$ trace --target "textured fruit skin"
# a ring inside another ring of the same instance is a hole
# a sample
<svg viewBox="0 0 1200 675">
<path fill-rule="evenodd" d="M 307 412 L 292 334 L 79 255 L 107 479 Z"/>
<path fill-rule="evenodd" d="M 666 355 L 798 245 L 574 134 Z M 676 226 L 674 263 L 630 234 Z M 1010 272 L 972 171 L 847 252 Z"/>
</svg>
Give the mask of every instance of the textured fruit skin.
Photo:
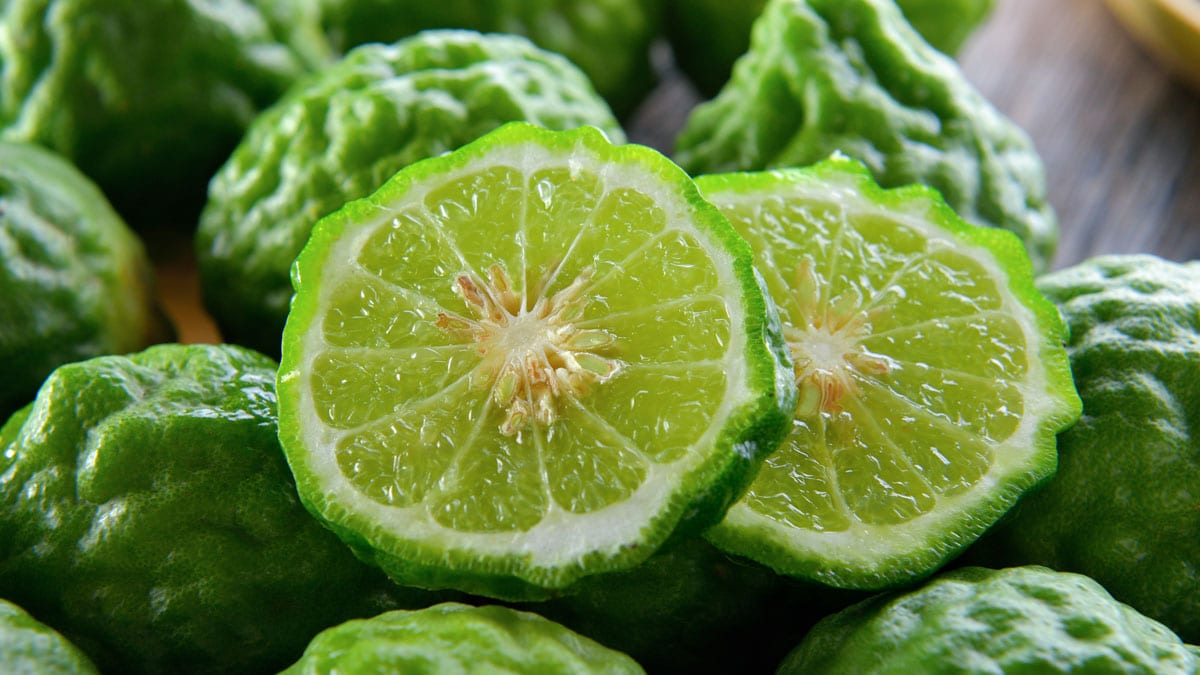
<svg viewBox="0 0 1200 675">
<path fill-rule="evenodd" d="M 1058 438 L 1059 468 L 1055 477 L 1036 493 L 1025 498 L 971 554 L 972 560 L 994 564 L 1034 563 L 1086 574 L 1100 582 L 1118 599 L 1170 627 L 1189 643 L 1200 641 L 1200 518 L 1200 443 L 1194 434 L 1200 415 L 1200 263 L 1176 263 L 1145 255 L 1104 256 L 1040 278 L 1039 289 L 1058 305 L 1071 330 L 1068 353 L 1085 412 L 1077 425 Z"/>
<path fill-rule="evenodd" d="M 213 179 L 196 241 L 205 301 L 227 339 L 277 357 L 292 291 L 288 272 L 317 220 L 348 202 L 370 194 L 395 172 L 416 161 L 454 149 L 509 121 L 526 121 L 557 130 L 593 124 L 619 143 L 625 137 L 610 111 L 580 71 L 563 58 L 538 48 L 524 38 L 459 31 L 433 31 L 390 45 L 367 45 L 354 50 L 336 65 L 306 79 L 256 121 L 229 160 Z"/>
<path fill-rule="evenodd" d="M 944 53 L 954 55 L 970 35 L 991 13 L 996 0 L 895 0 L 905 16 L 917 31 L 933 46 Z"/>
<path fill-rule="evenodd" d="M 372 614 L 400 599 L 390 582 L 358 560 L 301 508 L 276 438 L 273 361 L 237 346 L 161 345 L 127 357 L 104 357 L 60 367 L 49 379 L 34 404 L 18 413 L 0 434 L 6 445 L 0 453 L 0 592 L 67 636 L 109 672 L 260 672 L 290 663 L 315 632 L 348 618 Z M 421 601 L 427 596 L 414 592 L 408 600 Z"/>
<path fill-rule="evenodd" d="M 1101 586 L 1088 577 L 1031 566 L 1006 569 L 964 568 L 945 574 L 916 590 L 880 595 L 822 620 L 780 666 L 779 675 L 820 674 L 999 673 L 1119 673 L 1159 675 L 1196 673 L 1200 657 L 1167 628 L 1112 598 Z"/>
<path fill-rule="evenodd" d="M 809 165 L 838 150 L 865 163 L 884 188 L 922 182 L 938 190 L 959 215 L 969 222 L 1008 229 L 1022 238 L 1038 271 L 1047 268 L 1057 240 L 1057 221 L 1047 200 L 1042 164 L 1028 136 L 975 91 L 954 62 L 925 43 L 889 0 L 775 0 L 767 5 L 752 34 L 750 51 L 738 62 L 731 80 L 714 100 L 695 109 L 676 142 L 676 158 L 687 171 L 697 174 Z"/>
<path fill-rule="evenodd" d="M 524 607 L 628 654 L 653 673 L 687 672 L 694 673 L 770 672 L 818 619 L 865 598 L 866 594 L 837 590 L 787 579 L 751 561 L 730 557 L 697 536 L 660 551 L 642 564 L 628 571 L 599 575 L 580 582 L 569 595 Z"/>
<path fill-rule="evenodd" d="M 95 185 L 64 159 L 51 152 L 29 144 L 0 142 L 0 359 L 5 365 L 5 376 L 0 385 L 0 420 L 31 401 L 45 377 L 58 365 L 101 355 L 133 351 L 169 337 L 171 330 L 155 303 L 153 274 L 142 244 L 110 206 Z"/>
<path fill-rule="evenodd" d="M 650 44 L 657 32 L 660 0 L 442 0 L 438 2 L 395 2 L 391 0 L 322 0 L 324 12 L 322 19 L 333 45 L 343 51 L 368 42 L 390 43 L 424 30 L 454 28 L 490 33 L 505 33 L 525 36 L 544 49 L 564 55 L 585 72 L 598 91 L 621 116 L 629 113 L 653 84 L 654 79 L 648 56 Z"/>
<path fill-rule="evenodd" d="M 762 11 L 767 0 L 667 0 L 664 25 L 674 50 L 677 63 L 705 97 L 712 97 L 729 79 L 734 63 L 749 47 L 752 24 Z M 897 0 L 897 4 L 913 26 L 929 43 L 944 53 L 954 55 L 966 39 L 990 13 L 994 0 Z"/>
<path fill-rule="evenodd" d="M 198 3 L 185 0 L 11 0 L 0 5 L 0 138 L 32 142 L 54 149 L 71 160 L 100 185 L 121 214 L 141 231 L 169 225 L 192 227 L 209 177 L 227 156 L 256 112 L 279 97 L 294 78 L 328 59 L 329 50 L 320 31 L 315 0 L 240 0 Z"/>
<path fill-rule="evenodd" d="M 587 575 L 631 568 L 649 557 L 668 539 L 696 534 L 715 523 L 744 491 L 761 462 L 786 436 L 797 401 L 791 362 L 777 312 L 753 266 L 752 251 L 715 208 L 701 198 L 693 181 L 678 167 L 652 149 L 633 144 L 615 145 L 593 126 L 555 132 L 514 121 L 453 152 L 418 162 L 399 172 L 369 197 L 351 202 L 319 221 L 291 271 L 296 293 L 287 322 L 277 385 L 280 396 L 280 438 L 304 505 L 353 548 L 359 557 L 377 565 L 399 582 L 429 589 L 450 588 L 510 601 L 541 600 L 569 591 L 571 585 Z M 473 549 L 452 547 L 453 542 L 403 539 L 370 514 L 355 511 L 324 487 L 313 457 L 330 452 L 329 448 L 309 447 L 302 428 L 313 411 L 304 407 L 306 331 L 320 325 L 322 275 L 326 261 L 342 236 L 351 236 L 358 225 L 377 217 L 381 209 L 392 212 L 415 183 L 465 167 L 496 150 L 510 150 L 526 142 L 557 154 L 637 166 L 670 189 L 680 190 L 696 229 L 729 255 L 734 280 L 745 304 L 741 330 L 746 334 L 744 384 L 750 395 L 703 450 L 705 459 L 682 477 L 660 512 L 646 516 L 642 539 L 547 566 L 534 565 L 524 554 L 483 558 Z"/>
<path fill-rule="evenodd" d="M 535 614 L 494 605 L 477 607 L 447 602 L 416 611 L 391 611 L 369 619 L 350 621 L 322 632 L 314 638 L 301 659 L 281 675 L 321 675 L 334 672 L 357 673 L 405 673 L 434 675 L 441 673 L 536 673 L 631 675 L 644 673 L 643 669 L 629 657 Z"/>
<path fill-rule="evenodd" d="M 19 607 L 0 599 L 0 672 L 13 674 L 66 675 L 98 675 L 98 671 L 84 653 L 52 629 L 36 620 Z"/>
<path fill-rule="evenodd" d="M 893 537 L 863 537 L 854 544 L 829 548 L 837 554 L 815 548 L 796 546 L 788 536 L 800 530 L 760 516 L 746 503 L 755 496 L 755 485 L 705 537 L 726 552 L 754 559 L 781 574 L 842 589 L 884 590 L 927 577 L 967 548 L 1013 506 L 1019 498 L 1052 476 L 1056 468 L 1055 435 L 1077 422 L 1082 405 L 1073 385 L 1068 357 L 1063 347 L 1068 330 L 1053 304 L 1038 292 L 1030 261 L 1020 241 L 1012 233 L 994 228 L 975 227 L 959 218 L 935 190 L 921 184 L 882 190 L 862 163 L 838 154 L 812 166 L 759 172 L 707 175 L 695 180 L 703 195 L 722 209 L 731 198 L 751 196 L 756 203 L 767 203 L 802 187 L 835 195 L 847 217 L 876 208 L 920 220 L 943 232 L 954 244 L 973 248 L 997 270 L 995 278 L 1029 314 L 1031 340 L 1027 359 L 1044 372 L 1046 391 L 1029 391 L 1031 402 L 1035 396 L 1039 406 L 1026 412 L 1037 423 L 1029 444 L 1010 449 L 1021 460 L 981 481 L 969 501 L 955 494 L 955 506 L 944 513 L 936 526 L 895 525 L 904 533 Z M 794 467 L 768 459 L 758 476 L 790 475 Z M 764 237 L 739 225 L 748 240 L 763 241 Z M 769 247 L 755 245 L 756 261 L 763 265 L 762 250 Z"/>
</svg>

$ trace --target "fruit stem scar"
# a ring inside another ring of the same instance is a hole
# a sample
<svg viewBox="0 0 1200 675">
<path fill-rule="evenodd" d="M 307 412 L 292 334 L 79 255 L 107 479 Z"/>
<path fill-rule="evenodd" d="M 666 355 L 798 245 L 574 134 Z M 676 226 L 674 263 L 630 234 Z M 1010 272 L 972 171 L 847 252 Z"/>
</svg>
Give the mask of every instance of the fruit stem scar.
<svg viewBox="0 0 1200 675">
<path fill-rule="evenodd" d="M 474 343 L 483 358 L 478 385 L 491 387 L 491 399 L 506 412 L 499 428 L 502 434 L 514 436 L 532 423 L 549 426 L 558 419 L 561 398 L 580 398 L 596 385 L 612 378 L 625 366 L 622 361 L 605 355 L 617 344 L 617 337 L 604 329 L 580 329 L 573 323 L 583 316 L 587 301 L 583 294 L 592 276 L 592 268 L 586 268 L 569 284 L 549 297 L 538 291 L 536 301 L 529 305 L 524 294 L 514 289 L 511 279 L 501 265 L 493 264 L 488 269 L 486 282 L 467 272 L 459 274 L 453 281 L 454 290 L 465 302 L 472 318 L 448 312 L 439 312 L 435 325 L 445 332 L 466 342 Z M 538 289 L 546 288 L 545 280 Z"/>
<path fill-rule="evenodd" d="M 869 352 L 860 343 L 871 334 L 872 321 L 881 309 L 865 310 L 863 297 L 854 286 L 834 299 L 827 298 L 829 282 L 818 277 L 812 257 L 805 256 L 797 267 L 793 293 L 798 315 L 795 320 L 786 322 L 784 329 L 785 337 L 794 362 L 794 372 L 799 392 L 798 416 L 841 412 L 846 395 L 857 396 L 860 392 L 856 379 L 860 377 L 878 378 L 889 373 L 893 365 L 886 357 Z"/>
</svg>

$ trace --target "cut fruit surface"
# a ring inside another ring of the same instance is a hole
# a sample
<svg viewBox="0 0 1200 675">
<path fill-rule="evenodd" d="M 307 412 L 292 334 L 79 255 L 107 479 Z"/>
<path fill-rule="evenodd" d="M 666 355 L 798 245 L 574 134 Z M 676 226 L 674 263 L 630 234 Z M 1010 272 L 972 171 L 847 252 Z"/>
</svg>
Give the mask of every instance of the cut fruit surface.
<svg viewBox="0 0 1200 675">
<path fill-rule="evenodd" d="M 630 567 L 649 556 L 677 527 L 700 528 L 718 520 L 764 457 L 784 435 L 796 400 L 780 326 L 752 268 L 752 253 L 679 168 L 648 148 L 612 145 L 591 127 L 561 134 L 514 123 L 454 153 L 409 166 L 369 199 L 353 202 L 320 222 L 293 270 L 296 295 L 286 327 L 279 381 L 281 437 L 305 503 L 356 549 L 402 583 L 514 598 L 542 597 L 590 573 Z"/>
<path fill-rule="evenodd" d="M 720 547 L 771 566 L 780 572 L 847 588 L 880 589 L 927 575 L 975 539 L 1007 510 L 1024 491 L 1054 472 L 1054 436 L 1078 418 L 1080 408 L 1063 348 L 1065 330 L 1054 308 L 1034 290 L 1030 263 L 1019 242 L 1009 233 L 964 224 L 932 190 L 916 187 L 885 191 L 854 161 L 837 156 L 810 169 L 701 177 L 697 184 L 755 249 L 756 262 L 780 310 L 800 395 L 792 431 L 778 452 L 769 457 L 747 494 L 707 536 Z"/>
</svg>

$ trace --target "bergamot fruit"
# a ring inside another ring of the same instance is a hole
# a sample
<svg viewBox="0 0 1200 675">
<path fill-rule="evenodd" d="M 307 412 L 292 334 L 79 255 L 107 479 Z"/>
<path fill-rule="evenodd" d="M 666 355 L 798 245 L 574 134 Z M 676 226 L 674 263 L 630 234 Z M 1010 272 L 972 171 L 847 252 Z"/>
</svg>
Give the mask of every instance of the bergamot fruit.
<svg viewBox="0 0 1200 675">
<path fill-rule="evenodd" d="M 663 23 L 673 48 L 676 62 L 705 97 L 714 96 L 729 79 L 734 62 L 749 49 L 752 24 L 762 11 L 767 0 L 666 0 L 666 19 Z M 989 14 L 994 0 L 895 0 L 905 17 L 930 44 L 946 54 L 954 55 L 966 39 Z"/>
<path fill-rule="evenodd" d="M 1169 629 L 1117 601 L 1089 577 L 1032 566 L 999 570 L 971 567 L 948 573 L 915 590 L 880 595 L 822 620 L 780 666 L 778 675 L 817 675 L 994 673 L 1192 675 L 1200 669 L 1200 652 L 1184 644 Z"/>
<path fill-rule="evenodd" d="M 288 274 L 292 262 L 306 242 L 316 220 L 350 201 L 370 194 L 398 170 L 418 160 L 452 150 L 509 121 L 525 121 L 558 130 L 593 124 L 618 142 L 624 137 L 606 104 L 595 93 L 585 76 L 562 57 L 539 49 L 524 38 L 459 31 L 431 31 L 392 45 L 370 45 L 358 48 L 334 66 L 308 78 L 257 120 L 231 158 L 213 179 L 196 241 L 205 301 L 226 339 L 276 356 L 292 292 Z"/>
<path fill-rule="evenodd" d="M 280 675 L 324 675 L 336 673 L 395 673 L 436 675 L 447 673 L 531 673 L 591 675 L 637 675 L 646 672 L 631 658 L 533 613 L 493 605 L 477 607 L 456 603 L 442 603 L 422 610 L 388 612 L 369 619 L 354 620 L 326 630 L 316 636 L 299 661 Z"/>
<path fill-rule="evenodd" d="M 1145 255 L 1102 256 L 1040 278 L 1037 286 L 1058 305 L 1070 328 L 1069 354 L 1084 413 L 1078 424 L 1058 438 L 1059 468 L 1054 478 L 1042 489 L 1022 500 L 972 555 L 972 560 L 994 565 L 1033 563 L 1086 574 L 1100 582 L 1118 599 L 1172 628 L 1187 642 L 1200 642 L 1200 494 L 1200 440 L 1195 437 L 1200 407 L 1200 262 L 1176 263 Z"/>
<path fill-rule="evenodd" d="M 260 672 L 292 662 L 315 632 L 350 618 L 373 615 L 396 605 L 431 601 L 426 593 L 399 588 L 361 561 L 302 509 L 277 440 L 274 362 L 238 346 L 160 345 L 130 356 L 107 356 L 60 367 L 50 377 L 33 404 L 16 414 L 0 433 L 5 445 L 0 452 L 0 592 L 73 640 L 106 672 Z"/>
<path fill-rule="evenodd" d="M 222 2 L 179 0 L 11 0 L 0 4 L 0 139 L 31 142 L 48 147 L 72 160 L 101 187 L 120 213 L 137 228 L 192 226 L 209 178 L 228 154 L 258 111 L 275 100 L 296 77 L 328 61 L 330 52 L 321 31 L 316 0 L 230 0 Z"/>
<path fill-rule="evenodd" d="M 918 182 L 934 187 L 967 222 L 1010 230 L 1022 239 L 1038 271 L 1048 267 L 1057 239 L 1057 222 L 1047 199 L 1042 164 L 1028 136 L 992 106 L 967 80 L 954 61 L 929 46 L 909 25 L 891 0 L 772 0 L 754 27 L 750 49 L 738 64 L 729 83 L 714 100 L 695 108 L 677 140 L 676 159 L 693 174 L 808 166 L 838 150 L 866 164 L 879 184 L 891 188 Z"/>
<path fill-rule="evenodd" d="M 156 303 L 153 273 L 141 242 L 112 209 L 96 186 L 64 159 L 51 152 L 29 144 L 0 142 L 0 299 L 0 359 L 5 365 L 5 376 L 0 384 L 0 420 L 33 400 L 39 386 L 56 366 L 101 355 L 127 353 L 168 338 L 171 331 Z"/>
<path fill-rule="evenodd" d="M 344 50 L 370 42 L 390 43 L 425 30 L 454 28 L 490 33 L 504 33 L 524 36 L 544 49 L 562 54 L 584 71 L 600 93 L 621 116 L 627 114 L 651 88 L 654 78 L 649 61 L 650 45 L 657 33 L 660 0 L 453 0 L 438 2 L 396 2 L 392 0 L 321 0 L 324 7 L 323 21 L 335 47 Z"/>
<path fill-rule="evenodd" d="M 452 153 L 410 165 L 373 194 L 322 219 L 294 266 L 296 293 L 284 334 L 279 382 L 281 438 L 304 502 L 360 553 L 403 584 L 460 589 L 510 600 L 550 596 L 588 575 L 632 567 L 649 557 L 672 533 L 693 531 L 717 521 L 786 431 L 796 398 L 777 317 L 753 270 L 750 250 L 679 168 L 648 147 L 613 145 L 593 127 L 558 133 L 514 122 Z"/>
<path fill-rule="evenodd" d="M 0 599 L 0 672 L 12 675 L 100 675 L 95 666 L 81 650 L 52 629 L 36 620 L 19 607 Z"/>
<path fill-rule="evenodd" d="M 781 573 L 844 588 L 881 589 L 928 575 L 981 535 L 1025 492 L 1055 471 L 1055 435 L 1080 416 L 1064 346 L 1065 330 L 1054 307 L 1034 289 L 1031 265 L 1018 239 L 1007 231 L 972 226 L 957 218 L 933 190 L 920 186 L 882 191 L 860 163 L 839 156 L 810 168 L 700 177 L 698 186 L 749 243 L 781 315 L 800 399 L 789 438 L 766 462 L 746 494 L 706 536 L 723 550 L 759 561 Z"/>
</svg>

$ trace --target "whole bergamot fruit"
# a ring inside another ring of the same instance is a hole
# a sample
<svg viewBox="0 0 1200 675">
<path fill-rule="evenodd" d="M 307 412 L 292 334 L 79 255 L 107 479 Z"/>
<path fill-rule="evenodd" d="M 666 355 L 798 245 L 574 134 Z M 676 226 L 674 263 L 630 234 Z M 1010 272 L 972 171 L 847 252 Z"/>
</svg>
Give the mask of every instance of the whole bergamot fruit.
<svg viewBox="0 0 1200 675">
<path fill-rule="evenodd" d="M 601 128 L 616 142 L 625 138 L 612 113 L 581 72 L 562 57 L 540 49 L 522 37 L 432 30 L 392 45 L 373 44 L 355 49 L 335 66 L 305 80 L 255 122 L 236 151 L 213 180 L 196 241 L 205 301 L 227 339 L 276 356 L 292 293 L 288 271 L 317 220 L 347 202 L 368 195 L 400 169 L 416 161 L 454 149 L 510 121 L 522 120 L 559 131 L 589 124 Z"/>
<path fill-rule="evenodd" d="M 771 0 L 754 26 L 749 52 L 738 62 L 730 81 L 715 99 L 694 109 L 676 142 L 676 160 L 693 174 L 811 165 L 838 150 L 866 164 L 877 182 L 887 189 L 920 182 L 937 189 L 960 216 L 971 223 L 1008 229 L 1022 238 L 1038 271 L 1047 268 L 1057 241 L 1057 221 L 1047 201 L 1043 167 L 1028 135 L 994 108 L 969 82 L 953 60 L 935 50 L 918 35 L 891 0 Z"/>
<path fill-rule="evenodd" d="M 766 4 L 766 0 L 666 0 L 666 19 L 663 24 L 674 51 L 676 62 L 704 96 L 711 97 L 728 81 L 735 60 L 746 52 L 750 43 L 751 26 Z M 897 0 L 897 4 L 910 22 L 930 44 L 946 54 L 955 54 L 969 36 L 990 13 L 994 0 Z"/>
<path fill-rule="evenodd" d="M 191 225 L 203 199 L 205 185 L 259 110 L 275 100 L 295 78 L 329 59 L 329 49 L 321 31 L 316 0 L 230 0 L 216 3 L 185 0 L 10 0 L 0 4 L 0 138 L 37 143 L 52 148 L 72 160 L 102 188 L 120 212 L 140 230 L 163 225 Z"/>
<path fill-rule="evenodd" d="M 15 675 L 98 675 L 98 671 L 85 654 L 61 635 L 38 621 L 16 605 L 0 599 L 0 672 Z"/>
<path fill-rule="evenodd" d="M 1171 630 L 1117 601 L 1089 577 L 1032 566 L 997 570 L 966 567 L 944 575 L 915 590 L 878 596 L 822 620 L 780 666 L 777 675 L 876 674 L 1044 673 L 1117 673 L 1150 675 L 1195 674 L 1200 666 L 1200 653 L 1182 642 Z"/>
<path fill-rule="evenodd" d="M 0 420 L 32 400 L 45 377 L 58 365 L 101 355 L 134 351 L 167 338 L 171 332 L 156 303 L 153 273 L 142 244 L 113 210 L 95 185 L 64 159 L 51 152 L 29 144 L 0 142 L 0 359 L 5 365 L 5 376 L 0 383 Z"/>
<path fill-rule="evenodd" d="M 1195 430 L 1200 422 L 1200 262 L 1176 263 L 1145 255 L 1099 257 L 1041 278 L 1038 288 L 1059 307 L 1071 330 L 1067 349 L 1084 412 L 1078 424 L 1058 438 L 1059 467 L 1056 476 L 1038 492 L 1026 497 L 971 554 L 973 561 L 1000 564 L 1035 563 L 1086 574 L 1101 582 L 1115 597 L 1172 628 L 1187 642 L 1200 642 L 1200 568 L 1200 441 Z"/>
<path fill-rule="evenodd" d="M 281 675 L 320 675 L 336 673 L 403 673 L 407 674 L 476 673 L 531 673 L 595 675 L 642 674 L 644 670 L 629 657 L 535 614 L 494 605 L 477 607 L 447 601 L 421 610 L 388 612 L 372 618 L 350 621 L 320 633 L 311 643 L 301 659 Z"/>
<path fill-rule="evenodd" d="M 455 28 L 490 33 L 505 33 L 525 36 L 542 48 L 564 55 L 584 71 L 600 93 L 620 115 L 628 113 L 651 88 L 654 78 L 649 62 L 649 47 L 657 33 L 660 0 L 450 0 L 439 2 L 396 2 L 392 0 L 322 0 L 324 7 L 323 21 L 335 47 L 345 50 L 369 42 L 390 43 L 425 30 Z"/>
<path fill-rule="evenodd" d="M 13 415 L 0 436 L 0 595 L 16 602 L 75 642 L 107 672 L 259 672 L 283 667 L 297 656 L 314 633 L 347 619 L 432 600 L 430 595 L 396 587 L 353 555 L 303 510 L 277 440 L 274 362 L 264 356 L 235 346 L 161 345 L 130 356 L 107 356 L 60 367 L 50 377 L 33 404 Z"/>
</svg>

